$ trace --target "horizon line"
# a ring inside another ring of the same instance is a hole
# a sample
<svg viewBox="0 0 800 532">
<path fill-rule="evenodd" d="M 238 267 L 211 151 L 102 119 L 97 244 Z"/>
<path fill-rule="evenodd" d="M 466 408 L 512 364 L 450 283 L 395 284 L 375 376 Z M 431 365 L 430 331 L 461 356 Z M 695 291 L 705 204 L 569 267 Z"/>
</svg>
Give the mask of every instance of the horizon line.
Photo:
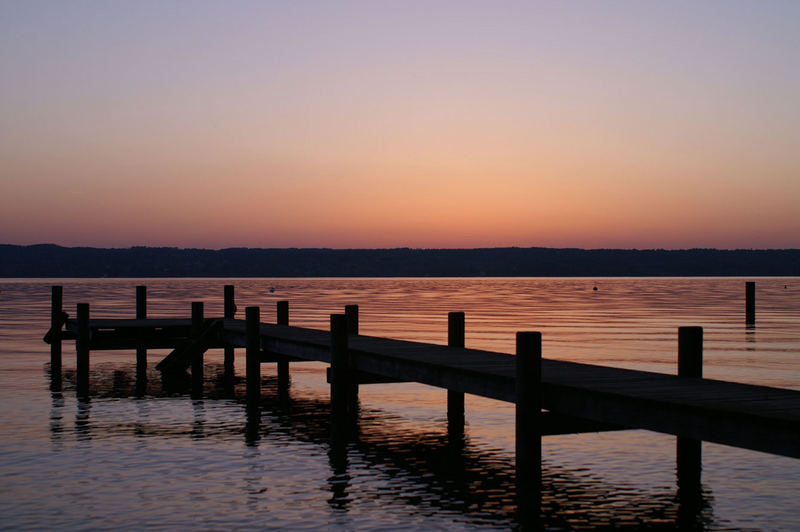
<svg viewBox="0 0 800 532">
<path fill-rule="evenodd" d="M 326 247 L 322 246 L 314 247 L 261 247 L 235 246 L 219 248 L 205 247 L 187 247 L 159 245 L 155 246 L 145 245 L 131 245 L 123 247 L 109 247 L 85 245 L 71 246 L 52 243 L 20 244 L 0 243 L 0 246 L 7 246 L 27 248 L 36 247 L 54 247 L 66 249 L 85 249 L 108 250 L 158 249 L 209 251 L 246 250 L 311 251 L 398 251 L 402 250 L 419 251 L 482 251 L 518 249 L 523 250 L 580 251 L 664 251 L 669 252 L 692 251 L 711 251 L 732 252 L 755 251 L 800 251 L 800 248 L 728 248 L 706 247 L 668 248 L 660 247 L 645 248 L 603 247 L 592 248 L 572 247 L 524 246 L 469 247 L 419 247 L 403 246 L 370 248 L 366 247 Z"/>
</svg>

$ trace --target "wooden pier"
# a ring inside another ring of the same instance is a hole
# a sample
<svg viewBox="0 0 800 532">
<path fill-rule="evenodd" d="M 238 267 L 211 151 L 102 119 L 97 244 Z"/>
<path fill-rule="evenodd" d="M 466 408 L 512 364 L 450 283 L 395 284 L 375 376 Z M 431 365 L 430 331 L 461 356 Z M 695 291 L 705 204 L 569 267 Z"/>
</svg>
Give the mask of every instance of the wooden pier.
<svg viewBox="0 0 800 532">
<path fill-rule="evenodd" d="M 520 492 L 536 491 L 540 476 L 541 435 L 619 429 L 645 429 L 678 436 L 679 482 L 699 486 L 701 440 L 800 459 L 800 392 L 702 378 L 702 328 L 681 327 L 678 336 L 678 376 L 553 360 L 542 358 L 541 335 L 536 332 L 518 332 L 516 355 L 465 348 L 464 343 L 464 313 L 451 313 L 448 322 L 448 346 L 358 335 L 358 308 L 350 305 L 343 314 L 332 314 L 330 331 L 290 326 L 288 302 L 278 302 L 277 324 L 261 323 L 259 307 L 247 307 L 244 320 L 236 318 L 232 286 L 224 287 L 224 317 L 204 317 L 202 303 L 193 303 L 190 319 L 146 319 L 144 288 L 137 289 L 136 319 L 92 319 L 87 303 L 78 304 L 75 319 L 67 318 L 62 311 L 61 287 L 53 287 L 52 326 L 44 339 L 51 344 L 51 371 L 61 370 L 61 340 L 76 340 L 77 393 L 88 394 L 90 350 L 136 350 L 138 365 L 147 364 L 146 349 L 173 349 L 156 367 L 165 372 L 192 370 L 193 394 L 202 394 L 202 360 L 206 349 L 225 348 L 225 369 L 233 372 L 234 348 L 245 348 L 247 401 L 254 404 L 260 399 L 260 365 L 266 363 L 277 363 L 279 386 L 289 386 L 289 364 L 306 361 L 328 362 L 334 430 L 344 430 L 358 413 L 358 385 L 394 382 L 416 382 L 447 389 L 448 431 L 464 435 L 464 393 L 468 393 L 516 404 L 517 470 Z"/>
</svg>

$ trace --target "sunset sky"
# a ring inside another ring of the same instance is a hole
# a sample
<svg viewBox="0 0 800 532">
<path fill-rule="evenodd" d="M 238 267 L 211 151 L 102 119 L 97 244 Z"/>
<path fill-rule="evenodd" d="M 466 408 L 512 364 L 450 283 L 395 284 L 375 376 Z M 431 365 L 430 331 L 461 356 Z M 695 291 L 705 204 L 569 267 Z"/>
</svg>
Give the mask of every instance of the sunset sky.
<svg viewBox="0 0 800 532">
<path fill-rule="evenodd" d="M 328 2 L 284 1 L 0 0 L 0 243 L 112 247 L 139 245 L 217 248 L 231 247 L 436 248 L 512 246 L 654 248 L 799 248 L 800 237 L 800 1 L 672 1 L 668 2 L 402 1 Z"/>
</svg>

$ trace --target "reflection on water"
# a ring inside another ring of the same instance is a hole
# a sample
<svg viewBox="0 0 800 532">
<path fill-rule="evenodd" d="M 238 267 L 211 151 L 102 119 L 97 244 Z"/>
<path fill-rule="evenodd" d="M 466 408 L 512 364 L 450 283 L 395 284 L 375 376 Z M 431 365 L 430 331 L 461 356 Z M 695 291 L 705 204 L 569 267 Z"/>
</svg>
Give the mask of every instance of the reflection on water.
<svg viewBox="0 0 800 532">
<path fill-rule="evenodd" d="M 0 488 L 0 514 L 10 528 L 96 528 L 106 521 L 118 529 L 298 529 L 505 529 L 519 527 L 514 468 L 513 406 L 485 399 L 467 397 L 467 426 L 463 439 L 448 436 L 444 391 L 411 384 L 362 386 L 359 417 L 353 431 L 333 432 L 323 364 L 292 364 L 291 387 L 281 388 L 272 365 L 262 367 L 262 402 L 249 410 L 244 401 L 243 351 L 237 351 L 237 376 L 225 375 L 221 350 L 208 352 L 202 398 L 191 399 L 191 378 L 164 381 L 152 367 L 166 352 L 150 351 L 147 375 L 137 375 L 134 352 L 92 352 L 89 398 L 75 398 L 74 346 L 66 342 L 62 386 L 49 393 L 48 347 L 40 341 L 49 321 L 49 282 L 25 282 L 3 285 L 0 313 L 0 420 L 7 429 L 0 437 L 0 468 L 6 481 Z M 258 279 L 234 281 L 238 308 L 259 304 L 264 321 L 275 321 L 275 301 L 289 299 L 291 324 L 327 329 L 328 315 L 354 303 L 360 304 L 361 333 L 445 344 L 448 311 L 466 312 L 466 346 L 511 352 L 516 330 L 542 330 L 547 357 L 669 372 L 675 372 L 678 325 L 705 326 L 706 376 L 800 389 L 800 348 L 796 339 L 800 321 L 800 303 L 783 280 L 758 280 L 759 321 L 755 329 L 744 329 L 744 281 L 733 279 Z M 641 431 L 547 437 L 543 442 L 542 525 L 551 530 L 604 529 L 611 528 L 681 530 L 793 529 L 800 519 L 793 497 L 800 487 L 798 461 L 703 443 L 703 478 L 677 480 L 675 438 Z M 206 316 L 222 315 L 222 280 L 147 280 L 150 316 L 188 315 L 191 300 L 204 300 Z M 136 280 L 66 280 L 64 308 L 70 311 L 78 301 L 91 301 L 94 316 L 133 316 Z"/>
<path fill-rule="evenodd" d="M 271 452 L 277 440 L 310 443 L 328 455 L 325 483 L 329 492 L 326 502 L 335 515 L 359 512 L 364 504 L 412 509 L 421 515 L 445 515 L 465 525 L 506 528 L 518 524 L 514 465 L 512 455 L 475 446 L 468 436 L 453 441 L 442 423 L 416 428 L 396 413 L 362 406 L 355 431 L 345 438 L 336 438 L 337 431 L 331 431 L 330 403 L 324 394 L 295 392 L 279 395 L 277 376 L 262 377 L 263 399 L 256 408 L 246 406 L 244 380 L 237 379 L 231 395 L 228 388 L 214 385 L 225 375 L 223 364 L 209 364 L 206 368 L 208 397 L 202 400 L 179 399 L 191 406 L 185 418 L 164 424 L 157 409 L 160 400 L 177 399 L 173 390 L 160 390 L 153 383 L 147 400 L 127 399 L 135 388 L 135 367 L 124 369 L 102 366 L 93 371 L 94 388 L 101 399 L 76 400 L 75 427 L 76 441 L 98 440 L 103 448 L 134 435 L 138 438 L 203 440 L 224 442 L 240 440 L 252 450 L 264 446 Z M 541 505 L 543 525 L 550 529 L 629 527 L 660 529 L 704 530 L 714 523 L 712 496 L 700 483 L 692 493 L 676 488 L 643 493 L 543 460 Z M 92 401 L 108 407 L 119 401 L 132 401 L 139 407 L 135 418 L 108 417 L 92 421 Z M 52 441 L 60 441 L 63 430 L 62 421 L 67 406 L 61 393 L 52 393 L 51 414 Z M 340 516 L 332 521 L 347 528 L 351 521 Z M 205 407 L 214 404 L 213 415 Z"/>
</svg>

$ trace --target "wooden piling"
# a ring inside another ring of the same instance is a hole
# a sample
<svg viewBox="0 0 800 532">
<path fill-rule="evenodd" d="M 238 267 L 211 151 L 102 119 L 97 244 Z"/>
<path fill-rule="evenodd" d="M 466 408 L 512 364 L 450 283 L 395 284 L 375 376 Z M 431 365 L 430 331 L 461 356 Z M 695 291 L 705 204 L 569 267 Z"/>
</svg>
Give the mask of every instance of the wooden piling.
<svg viewBox="0 0 800 532">
<path fill-rule="evenodd" d="M 516 336 L 516 372 L 515 387 L 516 409 L 516 469 L 518 500 L 518 507 L 523 522 L 529 523 L 538 519 L 541 500 L 541 458 L 542 454 L 541 437 L 541 385 L 542 337 L 540 332 L 518 332 Z"/>
<path fill-rule="evenodd" d="M 192 388 L 192 395 L 195 397 L 201 397 L 203 392 L 204 372 L 204 352 L 200 351 L 191 358 Z M 199 338 L 203 331 L 204 319 L 204 306 L 203 302 L 192 302 L 191 307 L 192 333 L 193 338 Z"/>
<path fill-rule="evenodd" d="M 61 330 L 63 322 L 63 287 L 54 285 L 51 289 L 51 315 L 50 338 L 50 347 L 51 363 L 50 367 L 51 375 L 51 384 L 54 392 L 60 390 L 61 386 L 62 360 L 62 339 Z"/>
<path fill-rule="evenodd" d="M 78 303 L 76 311 L 77 326 L 76 345 L 76 391 L 78 396 L 83 397 L 88 396 L 89 386 L 90 329 L 89 325 L 90 307 L 88 303 Z"/>
<path fill-rule="evenodd" d="M 278 389 L 281 394 L 287 393 L 290 383 L 290 373 L 289 362 L 286 360 L 279 360 L 277 363 Z M 276 321 L 277 325 L 289 326 L 289 301 L 278 301 L 276 304 Z"/>
<path fill-rule="evenodd" d="M 276 304 L 277 324 L 280 325 L 289 325 L 289 301 L 278 301 Z"/>
<path fill-rule="evenodd" d="M 224 319 L 234 319 L 236 311 L 236 308 L 234 294 L 234 285 L 224 285 L 224 294 L 223 292 L 224 300 Z"/>
<path fill-rule="evenodd" d="M 701 441 L 693 438 L 678 436 L 676 447 L 677 477 L 679 497 L 688 501 L 697 500 L 701 487 L 702 455 Z M 703 374 L 703 327 L 680 327 L 678 343 L 678 376 L 682 378 L 690 378 L 701 379 Z"/>
<path fill-rule="evenodd" d="M 347 324 L 347 334 L 358 335 L 359 333 L 359 309 L 358 305 L 345 305 L 345 313 Z M 357 378 L 352 377 L 349 384 L 348 412 L 353 413 L 357 412 L 358 408 L 359 383 Z"/>
<path fill-rule="evenodd" d="M 135 315 L 137 320 L 143 320 L 147 318 L 147 290 L 146 286 L 140 285 L 136 287 L 136 313 Z M 147 349 L 142 347 L 137 347 L 136 352 L 137 376 L 137 380 L 146 379 L 147 357 Z"/>
<path fill-rule="evenodd" d="M 347 330 L 349 334 L 358 335 L 359 333 L 359 305 L 345 305 L 345 315 L 347 318 Z"/>
<path fill-rule="evenodd" d="M 261 393 L 260 386 L 260 311 L 258 306 L 246 308 L 246 389 L 247 401 L 251 403 L 259 402 Z"/>
<path fill-rule="evenodd" d="M 756 321 L 756 283 L 749 280 L 746 284 L 746 325 L 754 328 Z"/>
<path fill-rule="evenodd" d="M 234 285 L 224 285 L 224 304 L 223 313 L 224 319 L 235 319 L 236 309 L 234 297 Z M 224 347 L 224 370 L 226 375 L 232 376 L 234 372 L 235 360 L 235 351 L 234 347 L 228 345 Z"/>
<path fill-rule="evenodd" d="M 683 377 L 698 378 L 702 378 L 703 374 L 703 328 L 695 326 L 679 327 L 678 352 L 678 376 Z"/>
<path fill-rule="evenodd" d="M 340 428 L 346 425 L 348 420 L 351 393 L 350 388 L 352 379 L 350 374 L 349 361 L 347 322 L 347 316 L 343 314 L 331 314 L 330 319 L 330 327 L 331 339 L 330 343 L 331 373 L 330 395 L 333 428 Z"/>
<path fill-rule="evenodd" d="M 463 437 L 464 433 L 465 418 L 464 393 L 452 390 L 447 390 L 447 408 L 448 430 L 448 435 Z M 448 347 L 465 348 L 465 316 L 464 312 L 450 312 L 448 315 L 448 342 Z"/>
</svg>

